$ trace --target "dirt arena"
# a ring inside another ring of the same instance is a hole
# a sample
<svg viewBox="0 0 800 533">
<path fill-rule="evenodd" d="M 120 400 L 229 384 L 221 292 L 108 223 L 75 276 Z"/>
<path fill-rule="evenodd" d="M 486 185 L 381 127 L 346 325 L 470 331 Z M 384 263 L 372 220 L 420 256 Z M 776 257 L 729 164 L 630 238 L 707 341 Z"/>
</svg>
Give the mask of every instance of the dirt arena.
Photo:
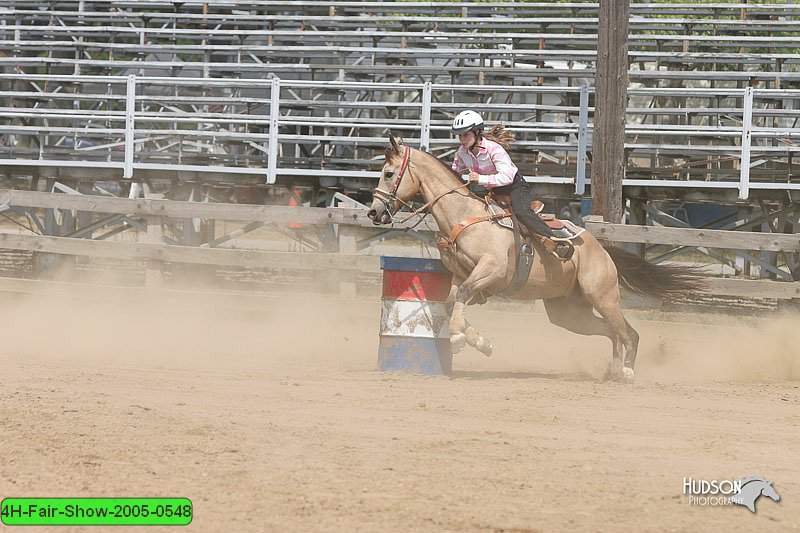
<svg viewBox="0 0 800 533">
<path fill-rule="evenodd" d="M 495 340 L 495 354 L 489 359 L 469 348 L 456 357 L 453 377 L 426 377 L 376 372 L 380 300 L 288 296 L 227 295 L 119 289 L 0 295 L 4 317 L 0 325 L 0 496 L 188 497 L 195 503 L 191 531 L 784 531 L 800 528 L 800 331 L 797 318 L 787 316 L 771 322 L 704 315 L 671 316 L 668 322 L 632 312 L 632 323 L 643 336 L 635 385 L 602 381 L 610 356 L 607 340 L 582 338 L 549 325 L 540 305 L 528 313 L 469 307 L 470 320 Z M 682 493 L 682 478 L 724 479 L 765 475 L 782 497 L 780 503 L 761 497 L 755 515 L 743 507 L 692 507 Z"/>
</svg>

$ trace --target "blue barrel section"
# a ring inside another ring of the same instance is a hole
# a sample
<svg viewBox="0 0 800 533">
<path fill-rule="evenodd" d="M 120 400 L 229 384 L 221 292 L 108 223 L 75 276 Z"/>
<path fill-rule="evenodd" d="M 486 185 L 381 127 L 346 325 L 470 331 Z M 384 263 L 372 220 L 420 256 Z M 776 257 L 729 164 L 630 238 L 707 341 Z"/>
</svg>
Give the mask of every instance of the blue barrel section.
<svg viewBox="0 0 800 533">
<path fill-rule="evenodd" d="M 383 371 L 398 371 L 429 375 L 446 375 L 452 372 L 452 361 L 448 325 L 449 318 L 444 303 L 449 293 L 452 276 L 439 260 L 395 257 L 381 257 L 381 268 L 383 272 L 383 287 L 378 370 Z"/>
</svg>

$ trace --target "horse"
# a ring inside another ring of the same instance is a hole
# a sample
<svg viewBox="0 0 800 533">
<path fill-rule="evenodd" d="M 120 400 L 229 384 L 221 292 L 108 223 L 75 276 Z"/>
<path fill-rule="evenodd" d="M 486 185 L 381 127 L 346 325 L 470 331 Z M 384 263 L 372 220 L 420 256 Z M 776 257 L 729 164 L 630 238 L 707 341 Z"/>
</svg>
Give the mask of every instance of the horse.
<svg viewBox="0 0 800 533">
<path fill-rule="evenodd" d="M 751 512 L 756 513 L 755 504 L 757 499 L 761 496 L 766 496 L 777 502 L 780 501 L 780 496 L 774 488 L 771 482 L 760 476 L 752 476 L 740 480 L 741 485 L 741 489 L 738 495 L 731 498 L 731 501 L 735 504 L 742 505 L 748 508 Z"/>
<path fill-rule="evenodd" d="M 421 193 L 425 205 L 415 212 L 419 217 L 426 208 L 439 226 L 440 244 L 458 233 L 456 242 L 440 247 L 442 264 L 454 275 L 447 303 L 451 349 L 456 354 L 467 343 L 488 356 L 492 354 L 492 343 L 465 320 L 465 308 L 468 303 L 483 303 L 486 297 L 499 294 L 509 286 L 515 272 L 517 255 L 513 231 L 488 221 L 456 229 L 459 223 L 467 219 L 486 216 L 486 202 L 468 190 L 460 176 L 432 154 L 405 145 L 391 135 L 378 185 L 373 192 L 373 201 L 367 213 L 375 225 L 393 224 L 397 212 Z M 617 247 L 601 245 L 588 231 L 573 239 L 574 252 L 569 260 L 563 261 L 548 252 L 540 242 L 533 241 L 535 251 L 529 279 L 511 298 L 519 300 L 543 300 L 550 322 L 578 334 L 606 336 L 612 342 L 612 358 L 607 375 L 616 380 L 632 381 L 640 336 L 624 317 L 620 304 L 620 284 L 637 293 L 660 298 L 668 298 L 698 290 L 702 285 L 692 266 L 655 265 Z"/>
</svg>

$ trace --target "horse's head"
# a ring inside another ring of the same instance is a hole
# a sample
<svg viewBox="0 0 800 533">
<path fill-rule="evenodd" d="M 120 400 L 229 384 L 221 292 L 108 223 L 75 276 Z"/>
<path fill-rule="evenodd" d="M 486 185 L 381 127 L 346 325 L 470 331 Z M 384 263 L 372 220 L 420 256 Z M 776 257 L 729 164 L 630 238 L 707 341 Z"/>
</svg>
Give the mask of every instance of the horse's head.
<svg viewBox="0 0 800 533">
<path fill-rule="evenodd" d="M 385 154 L 385 162 L 382 168 L 379 183 L 373 194 L 374 198 L 367 215 L 376 225 L 392 223 L 393 215 L 404 205 L 405 205 L 419 193 L 420 183 L 409 170 L 411 157 L 411 148 L 404 145 L 402 139 L 396 139 L 390 135 L 390 145 Z"/>
</svg>

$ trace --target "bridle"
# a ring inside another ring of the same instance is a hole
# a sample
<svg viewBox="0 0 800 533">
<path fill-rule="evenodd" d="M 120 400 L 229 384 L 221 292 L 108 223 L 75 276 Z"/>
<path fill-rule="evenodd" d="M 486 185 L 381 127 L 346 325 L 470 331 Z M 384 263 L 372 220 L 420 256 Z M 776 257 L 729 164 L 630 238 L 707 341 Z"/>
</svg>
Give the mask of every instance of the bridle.
<svg viewBox="0 0 800 533">
<path fill-rule="evenodd" d="M 397 198 L 397 192 L 405 173 L 408 168 L 410 160 L 411 148 L 406 145 L 401 164 L 400 169 L 390 192 L 384 190 L 379 188 L 374 189 L 375 194 L 385 205 L 388 211 L 390 208 L 391 202 L 398 201 L 408 206 L 409 204 L 403 202 Z"/>
<path fill-rule="evenodd" d="M 419 208 L 415 209 L 408 203 L 402 200 L 397 197 L 397 192 L 404 176 L 409 167 L 411 156 L 411 148 L 406 145 L 399 171 L 391 190 L 388 192 L 378 187 L 374 191 L 374 196 L 380 200 L 385 206 L 386 210 L 391 214 L 391 203 L 396 201 L 411 209 L 412 213 L 407 217 L 399 222 L 401 224 L 406 222 L 416 216 L 420 219 L 417 223 L 405 230 L 411 230 L 425 220 L 423 212 L 436 203 L 444 196 L 461 188 L 467 187 L 470 183 L 461 184 L 442 193 L 432 200 Z"/>
</svg>

